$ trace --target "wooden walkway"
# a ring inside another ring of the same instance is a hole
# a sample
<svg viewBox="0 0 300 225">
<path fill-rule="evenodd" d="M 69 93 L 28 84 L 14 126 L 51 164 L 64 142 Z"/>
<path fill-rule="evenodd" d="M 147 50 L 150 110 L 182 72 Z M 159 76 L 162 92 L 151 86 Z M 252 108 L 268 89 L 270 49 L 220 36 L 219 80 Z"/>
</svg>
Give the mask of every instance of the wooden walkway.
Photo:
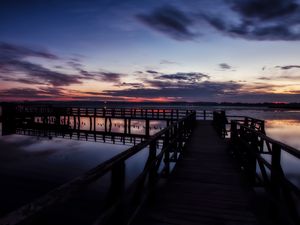
<svg viewBox="0 0 300 225">
<path fill-rule="evenodd" d="M 178 163 L 173 173 L 165 185 L 156 191 L 154 200 L 143 208 L 133 223 L 135 225 L 207 225 L 232 225 L 245 224 L 249 225 L 258 224 L 256 218 L 250 209 L 249 200 L 252 192 L 243 186 L 240 176 L 231 159 L 227 151 L 227 144 L 220 138 L 217 135 L 211 124 L 211 121 L 198 121 L 190 141 L 187 145 L 186 151 L 182 159 Z"/>
</svg>

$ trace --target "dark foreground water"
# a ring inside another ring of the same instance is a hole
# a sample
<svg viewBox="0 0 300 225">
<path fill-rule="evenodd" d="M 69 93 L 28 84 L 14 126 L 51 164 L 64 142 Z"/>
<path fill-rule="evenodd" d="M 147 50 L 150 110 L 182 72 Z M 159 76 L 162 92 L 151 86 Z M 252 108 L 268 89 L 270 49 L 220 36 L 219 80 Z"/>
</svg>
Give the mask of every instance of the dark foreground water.
<svg viewBox="0 0 300 225">
<path fill-rule="evenodd" d="M 1 181 L 0 192 L 0 216 L 28 202 L 41 196 L 50 190 L 80 175 L 133 145 L 129 143 L 125 145 L 120 142 L 113 144 L 90 141 L 85 141 L 71 140 L 67 138 L 56 138 L 38 137 L 13 134 L 14 135 L 0 136 L 0 177 Z M 266 120 L 266 129 L 267 135 L 294 147 L 300 150 L 300 111 L 286 110 L 277 110 L 262 108 L 226 108 L 228 115 L 237 115 L 248 116 L 260 119 Z M 290 178 L 292 182 L 300 186 L 300 161 L 285 152 L 282 156 L 283 165 L 285 172 Z M 142 170 L 148 154 L 146 150 L 135 156 L 126 163 L 126 170 L 128 177 L 127 184 Z M 144 132 L 144 125 L 142 121 L 133 122 L 132 132 L 138 134 Z M 151 134 L 161 130 L 165 125 L 164 123 L 154 122 L 151 125 Z M 115 120 L 113 123 L 113 132 L 122 131 L 122 121 Z M 98 130 L 101 130 L 103 121 L 97 120 Z M 100 186 L 105 186 L 104 181 L 98 183 L 95 189 L 99 190 Z M 84 118 L 82 121 L 82 130 L 86 126 Z M 201 109 L 197 107 L 193 109 L 200 110 Z M 212 108 L 206 107 L 210 111 Z"/>
</svg>

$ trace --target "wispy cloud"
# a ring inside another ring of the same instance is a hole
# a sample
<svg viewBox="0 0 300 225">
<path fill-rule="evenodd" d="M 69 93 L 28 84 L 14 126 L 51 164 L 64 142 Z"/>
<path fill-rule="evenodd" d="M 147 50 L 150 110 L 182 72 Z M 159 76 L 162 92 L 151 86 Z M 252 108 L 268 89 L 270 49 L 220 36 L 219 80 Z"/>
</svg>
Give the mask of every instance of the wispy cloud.
<svg viewBox="0 0 300 225">
<path fill-rule="evenodd" d="M 177 40 L 190 40 L 195 38 L 198 35 L 189 29 L 193 24 L 193 20 L 186 14 L 178 9 L 172 6 L 166 5 L 155 10 L 147 14 L 141 14 L 137 15 L 138 20 L 153 29 L 160 32 L 165 34 Z"/>
<path fill-rule="evenodd" d="M 127 82 L 124 82 L 117 84 L 114 86 L 120 87 L 124 87 L 129 88 L 127 87 L 132 88 L 143 88 L 144 86 L 144 84 L 142 83 L 137 83 Z"/>
<path fill-rule="evenodd" d="M 137 18 L 143 23 L 153 29 L 163 33 L 176 40 L 191 40 L 196 38 L 201 34 L 208 32 L 207 25 L 213 28 L 222 34 L 232 37 L 253 40 L 300 40 L 300 31 L 299 27 L 300 15 L 300 8 L 299 1 L 295 0 L 225 0 L 223 4 L 222 10 L 206 10 L 200 3 L 198 7 L 190 8 L 188 13 L 180 10 L 172 6 L 164 6 L 156 9 L 149 13 L 137 15 Z M 186 3 L 184 9 L 189 7 Z"/>
<path fill-rule="evenodd" d="M 279 68 L 283 70 L 287 70 L 297 68 L 295 69 L 300 69 L 300 65 L 288 65 L 284 66 L 277 66 L 274 68 Z"/>
<path fill-rule="evenodd" d="M 232 68 L 233 67 L 226 63 L 220 63 L 219 65 L 220 69 L 225 70 L 231 70 Z"/>
<path fill-rule="evenodd" d="M 67 65 L 71 67 L 74 72 L 68 73 L 60 72 L 56 70 L 48 68 L 40 64 L 35 63 L 26 59 L 29 57 L 36 57 L 51 60 L 58 60 L 62 58 L 47 51 L 37 50 L 21 46 L 4 43 L 0 43 L 0 80 L 15 82 L 26 84 L 33 84 L 40 85 L 40 84 L 56 86 L 68 86 L 74 84 L 79 84 L 86 80 L 94 80 L 115 83 L 120 82 L 120 79 L 123 74 L 99 71 L 88 71 L 84 69 L 82 63 L 78 60 L 72 60 L 67 62 Z"/>
<path fill-rule="evenodd" d="M 24 99 L 50 99 L 61 98 L 65 97 L 64 90 L 60 88 L 52 88 L 46 87 L 48 88 L 14 88 L 2 90 L 0 90 L 0 95 L 3 97 L 7 98 Z"/>
<path fill-rule="evenodd" d="M 229 36 L 255 40 L 299 40 L 300 38 L 299 22 L 300 18 L 300 10 L 299 3 L 295 0 L 228 0 L 227 2 L 232 12 L 238 14 L 238 19 L 234 22 L 229 18 L 218 15 L 203 13 L 201 17 L 205 21 L 220 32 Z"/>
<path fill-rule="evenodd" d="M 197 72 L 192 72 L 188 73 L 178 72 L 179 73 L 171 74 L 165 74 L 155 77 L 155 79 L 167 80 L 172 81 L 183 81 L 187 82 L 196 83 L 202 80 L 203 79 L 209 79 L 210 77 L 209 75 Z"/>
<path fill-rule="evenodd" d="M 46 50 L 36 49 L 26 47 L 18 45 L 2 42 L 0 42 L 0 60 L 13 59 L 22 59 L 28 57 L 36 57 L 48 59 L 52 60 L 54 59 L 58 59 L 60 58 L 56 55 Z"/>
<path fill-rule="evenodd" d="M 170 65 L 175 64 L 180 64 L 178 62 L 166 60 L 162 60 L 161 59 L 160 64 L 172 64 Z"/>
<path fill-rule="evenodd" d="M 171 77 L 167 75 L 167 79 L 163 79 L 159 80 L 156 79 L 152 80 L 145 80 L 144 82 L 151 86 L 146 88 L 136 88 L 121 90 L 109 90 L 103 91 L 104 95 L 116 97 L 128 97 L 151 98 L 171 98 L 185 100 L 198 100 L 202 99 L 208 100 L 209 98 L 214 99 L 221 98 L 226 95 L 231 95 L 238 92 L 238 90 L 243 86 L 239 83 L 233 82 L 222 82 L 200 81 L 200 82 L 193 80 L 185 80 L 185 77 L 182 82 L 183 75 L 177 78 L 173 77 L 169 79 Z M 179 82 L 173 82 L 173 78 L 174 79 Z"/>
<path fill-rule="evenodd" d="M 152 70 L 148 70 L 145 72 L 152 74 L 159 74 L 159 72 Z"/>
</svg>

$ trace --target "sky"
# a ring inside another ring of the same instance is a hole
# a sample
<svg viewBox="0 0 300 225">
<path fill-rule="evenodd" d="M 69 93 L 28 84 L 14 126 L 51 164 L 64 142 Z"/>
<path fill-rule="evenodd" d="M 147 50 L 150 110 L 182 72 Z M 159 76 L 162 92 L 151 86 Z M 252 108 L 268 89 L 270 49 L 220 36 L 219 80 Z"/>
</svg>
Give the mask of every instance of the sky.
<svg viewBox="0 0 300 225">
<path fill-rule="evenodd" d="M 125 101 L 140 102 L 144 101 L 231 102 L 300 102 L 300 0 L 92 0 L 88 1 L 82 0 L 67 1 L 57 0 L 10 0 L 0 2 L 0 101 L 47 100 L 76 100 Z"/>
</svg>

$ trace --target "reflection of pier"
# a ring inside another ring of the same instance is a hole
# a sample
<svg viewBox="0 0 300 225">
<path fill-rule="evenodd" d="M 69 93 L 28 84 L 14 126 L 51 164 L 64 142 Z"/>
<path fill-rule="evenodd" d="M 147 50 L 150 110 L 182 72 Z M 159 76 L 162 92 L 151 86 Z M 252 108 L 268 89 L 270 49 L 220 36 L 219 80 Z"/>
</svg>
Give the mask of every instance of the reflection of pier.
<svg viewBox="0 0 300 225">
<path fill-rule="evenodd" d="M 111 132 L 110 133 L 98 131 L 84 131 L 68 129 L 64 130 L 56 129 L 58 130 L 52 129 L 54 130 L 40 129 L 18 128 L 16 128 L 16 134 L 22 135 L 42 137 L 45 137 L 50 139 L 54 137 L 59 138 L 63 138 L 75 140 L 87 141 L 107 143 L 117 144 L 115 143 L 126 144 L 134 145 L 144 140 L 145 140 L 146 136 L 137 134 L 127 134 Z"/>
<path fill-rule="evenodd" d="M 118 128 L 122 127 L 122 133 L 129 135 L 134 134 L 133 130 L 137 128 L 140 130 L 144 129 L 144 134 L 147 138 L 150 134 L 151 130 L 161 130 L 163 126 L 151 126 L 151 122 L 156 121 L 163 121 L 167 124 L 164 126 L 168 126 L 173 122 L 185 117 L 187 115 L 193 111 L 189 110 L 169 109 L 142 109 L 120 108 L 113 108 L 109 109 L 105 108 L 66 108 L 46 106 L 20 105 L 11 104 L 11 105 L 3 105 L 4 118 L 8 118 L 6 121 L 5 126 L 7 133 L 12 133 L 16 127 L 45 129 L 66 130 L 74 132 L 77 131 L 91 131 L 95 132 L 102 131 L 107 134 L 111 133 L 116 124 L 113 120 L 121 121 L 122 125 L 118 124 Z M 204 111 L 202 116 L 206 117 L 206 111 Z M 141 125 L 134 125 L 139 121 Z M 120 128 L 117 133 L 120 133 Z"/>
<path fill-rule="evenodd" d="M 0 224 L 99 224 L 145 224 L 149 225 L 168 224 L 258 224 L 262 221 L 272 225 L 275 220 L 280 224 L 299 225 L 299 206 L 300 192 L 298 187 L 292 183 L 284 172 L 282 164 L 281 154 L 289 154 L 299 160 L 300 156 L 299 151 L 266 136 L 264 128 L 264 121 L 247 117 L 226 117 L 225 112 L 214 112 L 212 121 L 196 121 L 196 112 L 190 111 L 151 110 L 149 111 L 135 110 L 100 110 L 100 114 L 91 110 L 85 110 L 89 113 L 77 113 L 64 109 L 44 111 L 27 111 L 23 109 L 14 111 L 17 119 L 16 127 L 23 117 L 32 122 L 21 123 L 25 128 L 33 124 L 42 128 L 60 125 L 62 130 L 71 130 L 74 134 L 81 130 L 79 126 L 74 126 L 68 121 L 81 119 L 86 116 L 93 124 L 93 118 L 101 117 L 103 112 L 111 119 L 117 118 L 124 120 L 124 125 L 129 123 L 131 112 L 134 119 L 149 120 L 148 129 L 152 120 L 166 120 L 167 126 L 153 135 L 148 131 L 143 133 L 144 141 L 132 147 L 73 180 L 0 219 Z M 262 218 L 253 212 L 261 210 L 257 204 L 250 204 L 249 200 L 253 194 L 249 189 L 255 187 L 265 191 L 266 197 L 263 201 L 273 217 Z M 132 180 L 128 183 L 128 164 L 142 152 L 146 153 L 146 161 L 142 168 Z M 93 192 L 89 195 L 90 191 L 106 178 L 110 182 L 104 193 L 104 197 L 99 200 L 99 196 Z M 43 118 L 41 123 L 33 123 L 31 118 L 33 114 L 37 117 Z M 87 131 L 92 135 L 98 132 L 95 126 L 91 125 Z M 118 135 L 134 135 L 125 130 Z M 248 182 L 243 182 L 240 177 L 241 172 Z M 240 170 L 233 164 L 234 160 L 239 166 Z M 55 116 L 56 111 L 57 120 L 49 119 Z M 229 157 L 228 150 L 234 158 Z M 265 199 L 272 199 L 268 203 Z M 175 165 L 175 169 L 170 169 Z"/>
</svg>

